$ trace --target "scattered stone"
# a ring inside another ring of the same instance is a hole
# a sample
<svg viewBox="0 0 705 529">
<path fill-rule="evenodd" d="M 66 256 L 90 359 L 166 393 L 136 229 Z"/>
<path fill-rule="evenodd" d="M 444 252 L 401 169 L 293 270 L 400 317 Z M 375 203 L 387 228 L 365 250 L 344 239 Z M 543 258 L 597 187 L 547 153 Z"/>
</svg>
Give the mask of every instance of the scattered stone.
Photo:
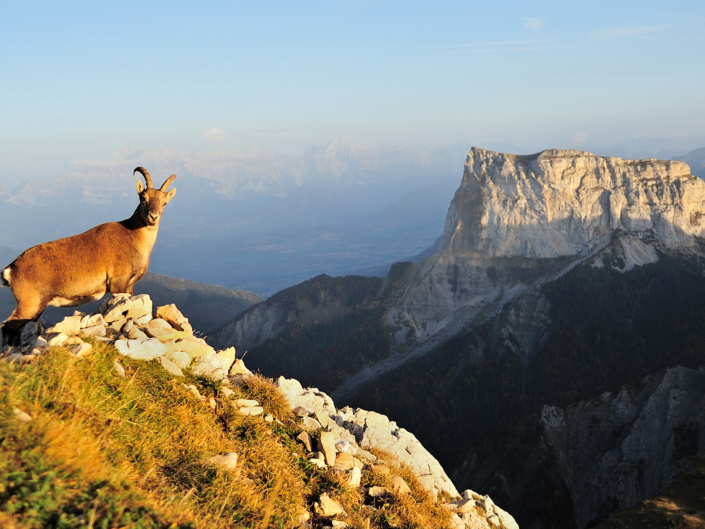
<svg viewBox="0 0 705 529">
<path fill-rule="evenodd" d="M 149 322 L 152 318 L 151 314 L 147 314 L 143 316 L 138 318 L 134 318 L 135 323 L 139 325 L 145 325 L 149 323 Z"/>
<path fill-rule="evenodd" d="M 127 319 L 121 329 L 122 334 L 123 333 L 129 333 L 129 331 L 133 328 L 134 324 L 134 320 L 132 319 Z"/>
<path fill-rule="evenodd" d="M 219 381 L 227 377 L 227 369 L 215 351 L 211 349 L 211 353 L 197 357 L 192 365 L 191 370 L 194 375 L 205 377 L 215 381 Z M 192 339 L 192 337 L 187 338 Z"/>
<path fill-rule="evenodd" d="M 229 373 L 231 375 L 252 375 L 252 373 L 245 365 L 243 359 L 236 359 L 230 368 Z"/>
<path fill-rule="evenodd" d="M 235 360 L 236 355 L 236 351 L 234 347 L 230 347 L 230 348 L 223 350 L 217 352 L 217 354 L 220 358 L 223 364 L 227 367 L 225 368 L 229 371 Z"/>
<path fill-rule="evenodd" d="M 173 340 L 177 337 L 177 333 L 171 328 L 167 329 L 157 326 L 144 329 L 145 334 L 162 342 L 167 342 Z"/>
<path fill-rule="evenodd" d="M 337 520 L 332 520 L 331 525 L 332 529 L 348 529 L 349 525 L 345 522 Z"/>
<path fill-rule="evenodd" d="M 98 325 L 105 326 L 106 322 L 101 314 L 96 314 L 92 315 L 86 316 L 81 320 L 81 327 L 84 328 L 90 327 Z"/>
<path fill-rule="evenodd" d="M 336 455 L 335 463 L 334 468 L 345 471 L 350 470 L 355 467 L 354 460 L 353 456 L 346 452 L 341 452 Z"/>
<path fill-rule="evenodd" d="M 323 412 L 319 410 L 315 410 L 314 415 L 316 419 L 320 424 L 322 428 L 327 428 L 329 424 L 330 418 L 328 415 Z"/>
<path fill-rule="evenodd" d="M 151 317 L 153 304 L 148 294 L 143 294 L 130 297 L 130 305 L 125 317 L 128 318 L 139 319 L 148 316 L 151 321 Z"/>
<path fill-rule="evenodd" d="M 24 325 L 20 335 L 21 346 L 24 347 L 29 345 L 36 340 L 39 335 L 39 326 L 37 322 L 31 321 Z"/>
<path fill-rule="evenodd" d="M 87 336 L 106 336 L 106 328 L 102 325 L 95 325 L 81 329 L 81 333 Z"/>
<path fill-rule="evenodd" d="M 13 407 L 13 413 L 15 417 L 19 420 L 24 422 L 28 422 L 32 420 L 31 416 L 17 407 Z"/>
<path fill-rule="evenodd" d="M 183 377 L 184 375 L 180 367 L 166 357 L 166 356 L 156 357 L 156 361 L 160 363 L 165 370 L 174 375 L 178 377 Z"/>
<path fill-rule="evenodd" d="M 115 327 L 109 326 L 105 327 L 106 335 L 109 338 L 114 338 L 119 336 L 122 334 Z"/>
<path fill-rule="evenodd" d="M 390 487 L 393 492 L 399 495 L 407 494 L 411 492 L 410 488 L 403 478 L 395 475 L 391 479 Z"/>
<path fill-rule="evenodd" d="M 69 345 L 73 345 L 85 343 L 77 336 L 70 336 L 64 341 L 63 346 L 68 347 Z"/>
<path fill-rule="evenodd" d="M 66 334 L 62 332 L 54 333 L 47 336 L 47 344 L 51 347 L 57 347 L 62 345 L 68 338 Z"/>
<path fill-rule="evenodd" d="M 145 340 L 149 339 L 149 336 L 145 333 L 141 331 L 138 327 L 134 326 L 129 330 L 127 335 L 129 339 L 134 340 Z"/>
<path fill-rule="evenodd" d="M 113 359 L 113 365 L 114 369 L 118 375 L 119 377 L 123 378 L 127 377 L 123 366 L 119 363 L 117 359 Z"/>
<path fill-rule="evenodd" d="M 188 334 L 192 334 L 193 330 L 187 319 L 178 309 L 175 304 L 162 306 L 157 308 L 156 316 L 168 322 L 174 329 L 187 332 Z"/>
<path fill-rule="evenodd" d="M 345 439 L 337 439 L 335 445 L 336 451 L 341 452 L 349 452 L 351 449 L 351 445 L 349 440 Z"/>
<path fill-rule="evenodd" d="M 378 486 L 372 486 L 374 487 L 370 487 L 367 491 L 367 494 L 371 497 L 375 498 L 379 498 L 384 496 L 388 494 L 388 490 L 384 487 Z"/>
<path fill-rule="evenodd" d="M 383 465 L 379 464 L 381 465 L 372 465 L 372 467 L 373 471 L 383 475 L 388 475 L 390 474 L 390 470 L 387 466 Z"/>
<path fill-rule="evenodd" d="M 195 397 L 199 400 L 205 400 L 205 397 L 201 395 L 198 389 L 195 385 L 189 384 L 183 384 L 184 388 L 185 388 Z"/>
<path fill-rule="evenodd" d="M 267 422 L 270 423 L 274 421 L 274 419 L 273 415 L 269 414 L 267 414 L 264 419 L 266 423 Z"/>
<path fill-rule="evenodd" d="M 319 469 L 324 469 L 326 466 L 324 459 L 320 458 L 312 458 L 308 461 L 312 464 L 316 465 Z"/>
<path fill-rule="evenodd" d="M 48 347 L 48 343 L 46 339 L 42 336 L 38 336 L 33 342 L 31 345 L 32 348 L 43 348 L 41 349 Z"/>
<path fill-rule="evenodd" d="M 309 417 L 313 415 L 313 412 L 302 406 L 297 406 L 299 407 L 294 408 L 293 412 L 299 417 Z"/>
<path fill-rule="evenodd" d="M 314 503 L 314 510 L 317 515 L 323 518 L 329 518 L 346 513 L 339 503 L 329 497 L 327 493 L 325 493 L 320 495 L 319 502 Z"/>
<path fill-rule="evenodd" d="M 307 451 L 310 452 L 312 451 L 312 440 L 310 434 L 307 432 L 302 432 L 295 438 L 298 440 L 302 442 L 306 448 Z"/>
<path fill-rule="evenodd" d="M 211 464 L 218 466 L 230 471 L 235 470 L 237 465 L 238 455 L 234 452 L 214 456 L 206 460 Z"/>
<path fill-rule="evenodd" d="M 238 411 L 242 414 L 244 415 L 253 416 L 259 415 L 264 412 L 262 407 L 241 407 Z"/>
<path fill-rule="evenodd" d="M 129 298 L 129 294 L 115 294 L 104 302 L 105 307 L 102 302 L 99 308 L 99 312 L 103 314 L 104 320 L 108 323 L 110 323 L 124 319 L 124 316 L 128 311 L 131 305 Z"/>
<path fill-rule="evenodd" d="M 257 400 L 245 399 L 235 399 L 237 400 L 233 401 L 233 406 L 238 407 L 254 407 L 259 405 L 259 402 Z"/>
<path fill-rule="evenodd" d="M 321 427 L 320 423 L 311 417 L 305 417 L 302 419 L 302 423 L 303 427 L 309 430 L 317 430 L 321 429 Z"/>
<path fill-rule="evenodd" d="M 154 329 L 159 328 L 166 330 L 173 330 L 173 328 L 166 320 L 159 318 L 153 318 L 149 323 L 147 327 L 150 329 Z"/>
<path fill-rule="evenodd" d="M 79 316 L 66 317 L 66 318 L 49 329 L 47 331 L 48 334 L 55 333 L 60 333 L 62 332 L 68 335 L 72 335 L 77 334 L 80 330 L 81 317 Z"/>
<path fill-rule="evenodd" d="M 68 349 L 69 353 L 76 357 L 81 358 L 86 356 L 92 352 L 92 345 L 87 343 L 83 342 L 82 343 L 70 346 Z"/>
<path fill-rule="evenodd" d="M 329 466 L 333 466 L 335 463 L 336 454 L 335 443 L 336 439 L 335 437 L 335 433 L 331 432 L 321 432 L 320 437 L 318 443 L 318 447 L 319 451 L 323 453 L 325 457 L 326 462 Z"/>
<path fill-rule="evenodd" d="M 211 353 L 215 353 L 214 349 L 207 344 L 204 340 L 191 336 L 186 336 L 180 341 L 176 341 L 176 347 L 181 351 L 186 353 L 193 358 L 197 358 Z"/>
<path fill-rule="evenodd" d="M 235 393 L 235 392 L 229 388 L 225 387 L 221 387 L 220 390 L 223 395 L 227 397 L 231 397 L 236 394 Z"/>
<path fill-rule="evenodd" d="M 187 354 L 183 352 L 179 351 L 170 351 L 169 343 L 164 345 L 167 347 L 167 351 L 164 356 L 170 360 L 182 369 L 188 368 L 192 361 L 191 357 Z"/>
<path fill-rule="evenodd" d="M 145 340 L 121 340 L 116 342 L 115 346 L 119 353 L 125 356 L 141 360 L 150 360 L 164 355 L 166 351 L 166 347 L 157 339 L 152 338 Z"/>
<path fill-rule="evenodd" d="M 215 410 L 217 406 L 216 400 L 212 397 L 210 397 L 209 400 L 209 406 L 213 409 Z"/>
</svg>

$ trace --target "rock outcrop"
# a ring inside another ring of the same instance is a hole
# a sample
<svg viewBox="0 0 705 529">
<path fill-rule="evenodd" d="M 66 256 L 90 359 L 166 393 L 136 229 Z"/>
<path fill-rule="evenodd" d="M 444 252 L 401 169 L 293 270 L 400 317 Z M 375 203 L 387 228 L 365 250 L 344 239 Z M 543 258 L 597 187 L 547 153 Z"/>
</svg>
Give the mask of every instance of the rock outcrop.
<svg viewBox="0 0 705 529">
<path fill-rule="evenodd" d="M 682 162 L 651 159 L 634 161 L 594 155 L 583 151 L 549 150 L 530 156 L 510 155 L 474 148 L 468 155 L 462 182 L 449 208 L 440 252 L 428 258 L 418 266 L 402 298 L 395 306 L 396 322 L 412 324 L 415 340 L 424 341 L 442 331 L 440 339 L 452 334 L 476 318 L 489 316 L 534 284 L 551 279 L 573 263 L 598 251 L 609 243 L 616 234 L 623 236 L 629 265 L 634 266 L 657 259 L 654 247 L 679 248 L 693 246 L 695 238 L 705 234 L 705 182 L 691 174 L 689 167 Z"/>
</svg>

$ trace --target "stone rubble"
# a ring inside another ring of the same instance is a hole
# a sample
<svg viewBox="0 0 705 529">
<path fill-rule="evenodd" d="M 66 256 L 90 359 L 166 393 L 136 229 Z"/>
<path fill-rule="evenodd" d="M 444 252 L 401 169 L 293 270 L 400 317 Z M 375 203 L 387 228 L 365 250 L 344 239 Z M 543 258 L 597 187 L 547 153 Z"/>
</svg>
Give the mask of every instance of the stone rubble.
<svg viewBox="0 0 705 529">
<path fill-rule="evenodd" d="M 412 490 L 401 476 L 392 475 L 389 468 L 368 450 L 379 448 L 414 471 L 420 484 L 435 497 L 441 492 L 454 500 L 443 505 L 453 513 L 453 527 L 464 528 L 504 527 L 508 529 L 518 528 L 512 517 L 495 505 L 489 497 L 466 491 L 460 495 L 438 462 L 413 435 L 383 415 L 365 410 L 337 409 L 331 397 L 315 388 L 305 388 L 296 380 L 279 377 L 276 384 L 287 399 L 301 430 L 296 439 L 304 446 L 310 463 L 337 475 L 345 486 L 352 489 L 361 487 L 362 471 L 367 469 L 388 476 L 390 487 L 371 487 L 366 492 L 371 498 L 380 498 L 392 493 L 398 495 L 409 494 Z M 35 359 L 50 347 L 67 347 L 70 353 L 80 359 L 92 352 L 93 346 L 83 339 L 112 342 L 120 355 L 144 361 L 155 361 L 173 376 L 184 377 L 183 369 L 190 369 L 191 373 L 222 383 L 220 393 L 229 400 L 237 394 L 229 387 L 239 387 L 254 376 L 232 348 L 216 351 L 195 335 L 188 321 L 173 304 L 157 308 L 153 316 L 151 299 L 146 295 L 133 296 L 118 294 L 103 301 L 95 314 L 86 315 L 77 311 L 41 334 L 38 324 L 25 326 L 22 335 L 20 348 L 7 347 L 0 357 L 13 362 L 26 363 Z M 313 510 L 318 517 L 330 519 L 345 514 L 343 508 L 326 494 L 321 495 Z M 255 417 L 263 414 L 264 408 L 258 401 L 250 399 L 232 399 L 229 404 L 240 414 Z M 237 453 L 215 455 L 204 462 L 232 470 L 236 469 Z M 195 385 L 181 384 L 195 399 L 216 409 L 216 399 L 203 397 Z M 125 370 L 116 357 L 112 367 L 118 377 L 126 378 Z M 30 421 L 30 416 L 16 408 L 12 411 L 19 420 Z M 331 519 L 329 527 L 347 527 L 344 521 Z M 268 413 L 263 419 L 269 423 L 280 422 Z M 307 517 L 300 527 L 312 527 Z"/>
</svg>

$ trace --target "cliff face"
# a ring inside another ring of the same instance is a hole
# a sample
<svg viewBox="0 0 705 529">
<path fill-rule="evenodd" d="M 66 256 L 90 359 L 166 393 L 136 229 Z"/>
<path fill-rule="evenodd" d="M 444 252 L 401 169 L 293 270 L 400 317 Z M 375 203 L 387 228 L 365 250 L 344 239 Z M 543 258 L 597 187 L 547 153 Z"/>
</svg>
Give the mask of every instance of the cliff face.
<svg viewBox="0 0 705 529">
<path fill-rule="evenodd" d="M 691 175 L 689 167 L 681 162 L 650 159 L 635 161 L 596 156 L 583 151 L 549 150 L 530 156 L 509 155 L 473 148 L 467 159 L 462 183 L 451 204 L 445 227 L 443 249 L 455 254 L 473 254 L 484 257 L 501 257 L 516 256 L 546 258 L 570 255 L 586 255 L 608 240 L 613 230 L 622 230 L 641 237 L 648 237 L 669 248 L 692 245 L 694 236 L 705 233 L 705 222 L 700 222 L 705 210 L 705 182 Z"/>
<path fill-rule="evenodd" d="M 617 232 L 624 238 L 626 256 L 632 256 L 631 265 L 652 262 L 657 259 L 654 247 L 681 248 L 693 245 L 695 237 L 705 235 L 705 182 L 691 175 L 688 165 L 677 161 L 644 160 L 634 161 L 598 156 L 583 151 L 549 150 L 530 156 L 510 155 L 474 148 L 468 155 L 462 182 L 449 208 L 441 251 L 421 264 L 396 309 L 400 321 L 412 322 L 417 340 L 423 341 L 442 330 L 449 335 L 476 318 L 492 313 L 532 285 L 552 279 L 573 262 L 591 255 L 609 243 Z"/>
</svg>

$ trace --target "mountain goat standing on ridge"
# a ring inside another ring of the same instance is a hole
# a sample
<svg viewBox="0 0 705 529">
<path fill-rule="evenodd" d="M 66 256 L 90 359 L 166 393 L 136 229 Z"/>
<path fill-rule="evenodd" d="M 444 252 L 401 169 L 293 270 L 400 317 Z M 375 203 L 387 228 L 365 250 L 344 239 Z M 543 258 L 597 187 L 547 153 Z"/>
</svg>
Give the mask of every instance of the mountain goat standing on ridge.
<svg viewBox="0 0 705 529">
<path fill-rule="evenodd" d="M 137 167 L 132 173 L 140 172 L 146 180 L 146 189 L 139 179 L 136 185 L 140 203 L 131 217 L 120 222 L 111 222 L 99 225 L 81 234 L 41 244 L 28 249 L 2 271 L 2 286 L 10 286 L 18 306 L 2 325 L 2 345 L 18 343 L 21 330 L 27 322 L 37 320 L 47 306 L 67 307 L 81 305 L 101 298 L 108 292 L 133 294 L 134 284 L 143 277 L 147 270 L 151 252 L 156 240 L 159 224 L 164 207 L 175 195 L 176 189 L 167 192 L 167 188 L 177 176 L 172 174 L 159 189 L 154 189 L 150 175 L 143 167 Z"/>
</svg>

